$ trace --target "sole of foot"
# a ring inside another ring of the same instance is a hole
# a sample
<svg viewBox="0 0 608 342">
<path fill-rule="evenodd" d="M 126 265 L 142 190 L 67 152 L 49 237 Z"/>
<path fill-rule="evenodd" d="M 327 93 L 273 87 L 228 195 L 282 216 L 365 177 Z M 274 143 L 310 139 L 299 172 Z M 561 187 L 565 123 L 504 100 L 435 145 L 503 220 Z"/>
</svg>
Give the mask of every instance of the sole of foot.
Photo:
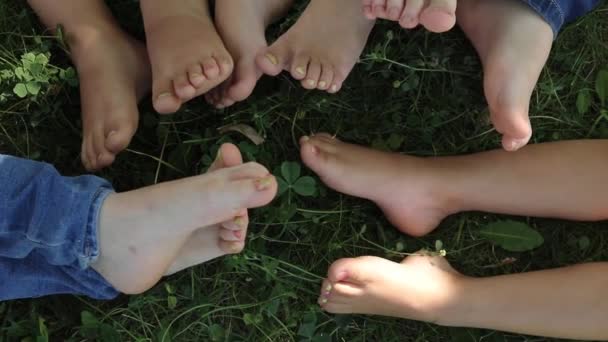
<svg viewBox="0 0 608 342">
<path fill-rule="evenodd" d="M 502 136 L 502 146 L 507 151 L 516 151 L 528 143 L 532 135 L 532 129 L 529 117 L 529 110 L 531 97 L 542 70 L 548 58 L 552 46 L 553 34 L 551 27 L 535 12 L 522 2 L 506 0 L 485 1 L 481 0 L 460 0 L 457 12 L 458 23 L 475 47 L 481 59 L 484 69 L 484 89 L 494 127 Z"/>
<path fill-rule="evenodd" d="M 369 19 L 384 19 L 394 21 L 398 21 L 403 28 L 412 29 L 420 25 L 424 26 L 430 32 L 440 33 L 448 31 L 454 27 L 456 23 L 456 16 L 457 0 L 363 0 L 363 13 Z"/>
<path fill-rule="evenodd" d="M 215 12 L 215 20 L 218 31 L 235 62 L 234 72 L 225 82 L 205 95 L 206 101 L 219 109 L 227 107 L 244 100 L 250 96 L 254 89 L 257 82 L 263 73 L 257 66 L 255 62 L 256 55 L 268 46 L 265 36 L 265 31 L 268 26 L 285 14 L 292 4 L 292 0 L 259 0 L 255 2 L 244 0 L 225 0 L 216 3 Z"/>
<path fill-rule="evenodd" d="M 256 58 L 256 64 L 267 75 L 275 76 L 284 70 L 289 71 L 292 77 L 301 82 L 302 87 L 309 90 L 316 89 L 333 93 L 339 92 L 346 78 L 358 60 L 366 43 L 374 23 L 361 15 L 359 5 L 349 0 L 326 1 L 322 0 L 312 0 L 301 16 L 292 27 L 267 49 L 258 54 Z"/>
<path fill-rule="evenodd" d="M 340 259 L 332 264 L 328 271 L 328 277 L 323 282 L 318 302 L 325 311 L 337 314 L 370 314 L 403 318 L 443 324 L 447 323 L 452 315 L 458 312 L 457 307 L 463 288 L 462 283 L 466 278 L 453 269 L 443 257 L 426 255 L 421 251 L 399 263 L 376 257 L 367 256 L 355 258 Z"/>
<path fill-rule="evenodd" d="M 240 165 L 216 170 L 200 176 L 164 183 L 124 193 L 108 195 L 101 210 L 98 229 L 100 257 L 92 267 L 119 291 L 129 294 L 140 293 L 150 288 L 170 269 L 189 237 L 201 227 L 209 227 L 219 232 L 217 225 L 226 222 L 232 221 L 248 208 L 260 207 L 269 203 L 275 196 L 277 189 L 276 179 L 261 165 L 254 163 L 248 163 Z M 217 244 L 213 253 L 224 252 Z M 212 240 L 218 243 L 222 237 L 218 235 Z M 219 255 L 207 255 L 209 259 Z M 210 234 L 206 234 L 205 239 L 209 238 Z"/>
<path fill-rule="evenodd" d="M 243 249 L 245 245 L 245 240 L 247 233 L 247 227 L 249 223 L 248 211 L 245 209 L 238 213 L 237 216 L 230 220 L 214 226 L 200 228 L 190 235 L 185 244 L 180 250 L 178 255 L 165 274 L 170 275 L 193 266 L 201 264 L 213 259 L 224 255 L 240 253 Z M 209 168 L 207 172 L 213 172 L 220 169 L 237 166 L 243 163 L 241 153 L 235 145 L 226 143 L 222 145 L 218 151 L 218 155 L 213 163 Z"/>
<path fill-rule="evenodd" d="M 454 212 L 445 201 L 448 200 L 441 193 L 443 176 L 437 176 L 434 169 L 430 167 L 425 159 L 382 152 L 343 142 L 322 132 L 311 137 L 304 137 L 300 139 L 301 157 L 305 164 L 317 174 L 326 185 L 339 192 L 373 201 L 381 208 L 386 216 L 400 231 L 413 236 L 423 236 L 435 229 L 444 218 Z"/>
<path fill-rule="evenodd" d="M 148 50 L 152 67 L 153 83 L 152 92 L 154 109 L 161 114 L 176 113 L 182 104 L 194 98 L 204 94 L 227 79 L 233 70 L 233 62 L 220 37 L 211 18 L 207 1 L 188 0 L 177 3 L 159 0 L 141 1 L 141 6 L 144 20 Z"/>
<path fill-rule="evenodd" d="M 117 28 L 110 26 L 79 34 L 75 34 L 70 43 L 73 61 L 78 71 L 79 76 L 82 111 L 83 138 L 81 150 L 81 159 L 85 168 L 90 171 L 96 171 L 112 164 L 116 155 L 128 146 L 137 129 L 139 120 L 138 101 L 149 91 L 150 69 L 145 46 Z"/>
</svg>

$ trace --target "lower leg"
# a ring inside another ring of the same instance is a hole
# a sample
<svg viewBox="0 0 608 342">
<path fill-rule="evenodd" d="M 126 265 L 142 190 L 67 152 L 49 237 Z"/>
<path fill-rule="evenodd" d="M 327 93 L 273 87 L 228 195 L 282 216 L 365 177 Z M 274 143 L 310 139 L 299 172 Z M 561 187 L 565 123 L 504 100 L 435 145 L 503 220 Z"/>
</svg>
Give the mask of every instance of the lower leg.
<svg viewBox="0 0 608 342">
<path fill-rule="evenodd" d="M 404 233 L 417 236 L 424 235 L 433 230 L 449 214 L 470 210 L 580 220 L 600 220 L 608 218 L 605 204 L 608 200 L 608 187 L 602 179 L 608 172 L 608 158 L 603 157 L 608 149 L 608 140 L 592 140 L 570 141 L 533 145 L 512 154 L 501 150 L 454 157 L 420 158 L 382 152 L 342 142 L 328 135 L 321 134 L 301 140 L 301 155 L 305 164 L 318 174 L 327 185 L 338 191 L 372 200 L 382 209 L 389 220 Z"/>
<path fill-rule="evenodd" d="M 52 2 L 41 0 L 30 0 L 29 3 L 47 27 L 53 30 L 59 25 L 63 26 L 67 42 L 70 48 L 71 57 L 79 73 L 82 109 L 83 139 L 81 156 L 84 166 L 89 170 L 95 170 L 108 166 L 114 161 L 115 155 L 127 147 L 137 128 L 139 116 L 137 102 L 148 91 L 149 65 L 144 46 L 121 30 L 102 0 L 83 1 L 73 0 L 63 0 Z"/>
<path fill-rule="evenodd" d="M 467 277 L 454 270 L 444 258 L 417 253 L 398 263 L 375 257 L 363 257 L 337 260 L 328 270 L 328 278 L 323 282 L 319 303 L 327 312 L 345 314 L 359 313 L 390 316 L 423 321 L 449 326 L 460 326 L 507 331 L 515 333 L 560 338 L 602 340 L 608 338 L 608 329 L 605 324 L 608 301 L 604 293 L 608 282 L 608 263 L 592 263 L 549 270 L 484 278 Z"/>
</svg>

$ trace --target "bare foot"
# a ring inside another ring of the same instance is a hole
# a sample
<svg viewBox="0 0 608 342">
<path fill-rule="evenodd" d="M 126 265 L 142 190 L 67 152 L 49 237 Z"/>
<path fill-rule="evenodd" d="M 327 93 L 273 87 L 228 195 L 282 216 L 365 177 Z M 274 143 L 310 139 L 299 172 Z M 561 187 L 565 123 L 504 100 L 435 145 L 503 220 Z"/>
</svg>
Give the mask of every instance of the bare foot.
<svg viewBox="0 0 608 342">
<path fill-rule="evenodd" d="M 87 170 L 94 171 L 108 166 L 113 163 L 116 155 L 128 146 L 137 129 L 139 120 L 138 101 L 148 90 L 150 70 L 145 47 L 122 31 L 117 27 L 98 28 L 76 33 L 70 38 L 71 56 L 79 74 L 82 111 L 83 137 L 81 156 L 83 164 Z"/>
<path fill-rule="evenodd" d="M 426 255 L 421 251 L 418 255 L 405 258 L 400 264 L 382 258 L 367 256 L 356 258 L 341 259 L 333 263 L 329 269 L 327 279 L 323 282 L 318 302 L 327 312 L 339 314 L 349 314 L 353 313 L 379 315 L 411 319 L 442 324 L 448 323 L 449 318 L 457 306 L 462 290 L 462 283 L 466 278 L 453 269 L 443 257 Z"/>
<path fill-rule="evenodd" d="M 333 1 L 319 0 L 312 0 L 302 15 L 294 25 L 273 44 L 267 49 L 258 54 L 256 58 L 256 63 L 265 74 L 276 76 L 283 70 L 288 70 L 295 79 L 300 80 L 303 87 L 307 89 L 317 89 L 335 93 L 340 90 L 344 81 L 356 63 L 365 45 L 374 23 L 362 16 L 359 4 L 351 0 L 337 0 Z"/>
<path fill-rule="evenodd" d="M 363 12 L 368 19 L 373 19 L 380 18 L 394 21 L 398 21 L 403 28 L 411 29 L 421 24 L 429 31 L 438 33 L 445 32 L 453 28 L 456 22 L 456 14 L 457 0 L 363 0 Z"/>
<path fill-rule="evenodd" d="M 142 0 L 141 5 L 145 26 L 149 56 L 152 64 L 153 84 L 153 105 L 158 112 L 163 114 L 176 112 L 183 103 L 203 94 L 215 87 L 228 78 L 233 68 L 232 58 L 226 49 L 216 30 L 209 13 L 208 1 L 194 0 L 185 0 L 178 3 L 161 0 Z"/>
<path fill-rule="evenodd" d="M 233 73 L 226 81 L 206 95 L 207 101 L 219 108 L 223 108 L 244 100 L 250 96 L 262 72 L 255 64 L 255 57 L 259 52 L 267 47 L 267 42 L 265 36 L 265 31 L 268 26 L 283 15 L 292 4 L 292 0 L 259 0 L 255 1 L 243 0 L 223 0 L 216 2 L 215 14 L 215 20 L 218 31 L 235 62 L 235 68 Z"/>
<path fill-rule="evenodd" d="M 524 3 L 510 0 L 460 0 L 457 15 L 459 24 L 476 48 L 484 67 L 484 85 L 486 98 L 490 109 L 491 119 L 497 131 L 503 135 L 502 144 L 506 151 L 515 151 L 526 145 L 531 138 L 532 130 L 528 115 L 531 96 L 543 68 L 548 58 L 552 45 L 553 33 L 549 24 Z"/>
<path fill-rule="evenodd" d="M 373 201 L 381 208 L 386 216 L 400 231 L 413 236 L 423 236 L 435 229 L 444 218 L 455 212 L 450 209 L 446 198 L 440 195 L 441 185 L 438 181 L 441 177 L 434 176 L 434 169 L 429 167 L 424 159 L 402 155 L 382 152 L 342 142 L 326 134 L 319 134 L 312 137 L 304 137 L 300 140 L 301 148 L 301 157 L 305 164 L 317 174 L 323 182 L 334 190 Z"/>
<path fill-rule="evenodd" d="M 227 254 L 233 254 L 240 253 L 244 248 L 249 220 L 247 209 L 244 209 L 233 218 L 220 224 L 209 227 L 198 228 L 187 240 L 186 244 L 181 248 L 177 257 L 167 271 L 165 275 L 173 274 L 187 268 L 204 263 L 214 258 Z M 216 159 L 207 172 L 212 172 L 220 169 L 233 167 L 242 164 L 242 157 L 240 152 L 237 147 L 231 144 L 225 144 L 221 146 Z"/>
<path fill-rule="evenodd" d="M 216 225 L 232 220 L 246 209 L 265 205 L 271 201 L 276 194 L 277 186 L 275 178 L 261 165 L 254 163 L 248 163 L 234 167 L 221 169 L 199 176 L 160 184 L 124 193 L 110 195 L 105 201 L 101 211 L 98 228 L 100 258 L 91 266 L 119 291 L 129 294 L 143 292 L 155 284 L 169 269 L 192 233 L 201 227 L 209 227 L 219 234 L 212 238 L 212 233 L 204 235 L 204 240 L 216 242 L 205 257 L 209 260 L 225 253 L 219 245 L 219 240 L 226 240 L 226 236 L 220 236 L 220 230 Z"/>
</svg>

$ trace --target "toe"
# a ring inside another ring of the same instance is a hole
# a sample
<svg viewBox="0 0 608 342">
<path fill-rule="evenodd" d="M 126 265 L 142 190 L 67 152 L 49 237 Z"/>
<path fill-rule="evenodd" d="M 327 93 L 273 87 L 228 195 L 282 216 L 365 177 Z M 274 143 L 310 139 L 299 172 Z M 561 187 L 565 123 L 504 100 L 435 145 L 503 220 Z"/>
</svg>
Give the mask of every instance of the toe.
<svg viewBox="0 0 608 342">
<path fill-rule="evenodd" d="M 205 82 L 206 79 L 204 75 L 202 66 L 200 64 L 196 63 L 192 65 L 191 65 L 188 70 L 188 79 L 190 83 L 194 88 L 198 88 L 202 86 Z"/>
<path fill-rule="evenodd" d="M 333 286 L 338 283 L 346 280 L 350 281 L 353 276 L 353 269 L 356 268 L 352 266 L 356 264 L 357 259 L 353 258 L 344 258 L 336 261 L 330 266 L 328 270 L 327 277 Z M 357 280 L 357 277 L 352 280 Z M 332 292 L 333 294 L 333 287 Z"/>
<path fill-rule="evenodd" d="M 373 14 L 374 18 L 386 18 L 386 0 L 373 0 L 372 7 Z"/>
<path fill-rule="evenodd" d="M 317 87 L 320 90 L 328 90 L 333 82 L 334 75 L 333 66 L 327 63 L 326 63 L 322 65 L 322 71 Z"/>
<path fill-rule="evenodd" d="M 308 67 L 306 77 L 300 82 L 304 88 L 309 90 L 317 88 L 319 80 L 322 70 L 320 61 L 315 60 L 311 60 Z"/>
<path fill-rule="evenodd" d="M 239 213 L 240 215 L 235 217 L 233 220 L 227 221 L 223 223 L 222 222 L 222 226 L 225 230 L 238 231 L 244 231 L 247 229 L 249 222 L 247 211 L 245 209 L 244 213 Z"/>
<path fill-rule="evenodd" d="M 229 254 L 235 254 L 239 253 L 243 251 L 245 245 L 245 241 L 226 241 L 220 240 L 218 244 L 221 251 L 222 250 L 224 253 Z"/>
<path fill-rule="evenodd" d="M 328 164 L 333 164 L 336 157 L 334 153 L 336 152 L 336 146 L 322 139 L 314 137 L 302 137 L 300 141 L 301 146 L 300 151 L 301 157 L 304 163 L 317 174 L 321 174 Z"/>
<path fill-rule="evenodd" d="M 375 19 L 373 12 L 373 6 L 372 8 L 373 0 L 363 0 L 362 3 L 363 12 L 366 18 L 371 19 Z"/>
<path fill-rule="evenodd" d="M 351 284 L 347 287 L 346 286 L 339 288 L 350 294 L 356 294 L 355 290 L 359 285 L 363 285 L 374 280 L 377 269 L 379 263 L 391 262 L 377 257 L 365 256 L 364 257 L 352 258 L 346 258 L 338 260 L 331 265 L 329 269 L 327 278 L 331 281 L 334 286 L 332 292 L 332 296 L 337 293 L 336 290 L 337 283 Z"/>
<path fill-rule="evenodd" d="M 429 31 L 438 33 L 445 32 L 453 28 L 456 22 L 456 14 L 455 16 L 457 0 L 430 0 L 429 4 L 421 13 L 419 18 L 422 25 Z"/>
<path fill-rule="evenodd" d="M 106 149 L 106 139 L 103 127 L 97 127 L 93 133 L 92 142 L 93 150 L 91 158 L 95 158 L 96 163 L 96 167 L 100 169 L 109 165 L 114 161 L 114 154 Z"/>
<path fill-rule="evenodd" d="M 408 0 L 406 3 L 399 20 L 400 25 L 404 28 L 409 29 L 415 28 L 419 23 L 419 17 L 423 8 L 425 4 L 425 0 Z"/>
<path fill-rule="evenodd" d="M 219 69 L 219 75 L 218 77 L 222 80 L 224 80 L 232 74 L 234 67 L 234 63 L 232 59 L 229 55 L 223 55 L 223 54 L 215 57 L 216 63 L 218 65 Z"/>
<path fill-rule="evenodd" d="M 268 48 L 260 51 L 255 58 L 256 65 L 263 73 L 272 76 L 276 76 L 283 71 L 291 60 L 291 53 L 289 41 L 285 35 L 282 36 Z"/>
<path fill-rule="evenodd" d="M 249 62 L 244 62 L 239 64 L 236 68 L 233 80 L 227 89 L 226 92 L 227 97 L 236 102 L 242 101 L 249 97 L 253 91 L 258 80 L 261 75 L 257 70 L 255 63 L 253 61 Z"/>
<path fill-rule="evenodd" d="M 169 78 L 163 78 L 161 79 L 155 79 L 153 83 L 153 104 L 154 108 L 158 113 L 163 114 L 175 113 L 181 105 L 181 101 L 174 93 L 172 80 Z"/>
<path fill-rule="evenodd" d="M 191 99 L 195 96 L 196 90 L 194 86 L 190 83 L 189 78 L 187 73 L 183 73 L 174 78 L 174 91 L 177 96 L 183 101 L 187 101 Z"/>
<path fill-rule="evenodd" d="M 295 57 L 292 64 L 290 72 L 293 78 L 298 80 L 302 80 L 306 77 L 310 61 L 310 56 L 307 54 L 300 54 Z"/>
<path fill-rule="evenodd" d="M 244 241 L 245 235 L 245 234 L 244 230 L 233 230 L 225 229 L 221 228 L 223 229 L 219 229 L 219 234 L 221 241 L 226 242 L 235 242 Z"/>
<path fill-rule="evenodd" d="M 203 59 L 201 63 L 205 77 L 210 80 L 215 80 L 219 77 L 220 73 L 220 68 L 218 64 L 216 59 L 212 57 L 208 57 L 208 58 Z"/>
<path fill-rule="evenodd" d="M 243 162 L 241 153 L 238 148 L 234 144 L 228 143 L 224 143 L 219 148 L 214 161 L 206 172 L 212 172 L 222 168 L 231 167 L 239 165 Z"/>
<path fill-rule="evenodd" d="M 388 0 L 386 6 L 386 19 L 396 21 L 398 21 L 403 10 L 404 6 L 404 1 L 402 0 Z"/>
</svg>

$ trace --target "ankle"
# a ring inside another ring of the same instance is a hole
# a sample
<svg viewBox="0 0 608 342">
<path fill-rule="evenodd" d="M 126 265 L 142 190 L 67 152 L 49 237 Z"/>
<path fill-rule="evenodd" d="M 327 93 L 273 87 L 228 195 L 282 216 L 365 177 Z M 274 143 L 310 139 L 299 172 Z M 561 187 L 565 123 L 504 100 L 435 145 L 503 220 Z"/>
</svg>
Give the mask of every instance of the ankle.
<svg viewBox="0 0 608 342">
<path fill-rule="evenodd" d="M 454 278 L 451 288 L 445 291 L 451 293 L 450 300 L 445 303 L 438 312 L 437 319 L 434 323 L 442 326 L 453 327 L 460 327 L 469 326 L 473 320 L 476 304 L 479 301 L 476 297 L 480 294 L 475 292 L 478 280 L 477 278 L 465 276 L 458 274 Z"/>
</svg>

